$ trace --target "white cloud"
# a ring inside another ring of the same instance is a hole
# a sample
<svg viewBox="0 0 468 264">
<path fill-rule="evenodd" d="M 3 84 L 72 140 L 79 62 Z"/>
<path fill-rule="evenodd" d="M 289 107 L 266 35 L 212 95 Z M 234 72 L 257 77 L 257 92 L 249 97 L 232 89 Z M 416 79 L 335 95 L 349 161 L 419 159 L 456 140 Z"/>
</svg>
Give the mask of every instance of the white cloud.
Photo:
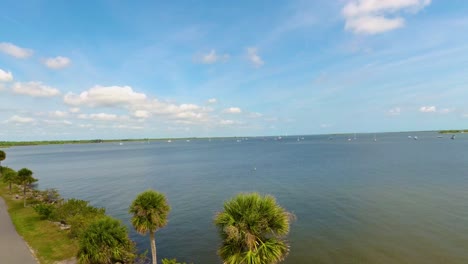
<svg viewBox="0 0 468 264">
<path fill-rule="evenodd" d="M 249 114 L 249 117 L 252 118 L 259 118 L 263 116 L 263 114 L 257 112 L 253 112 Z"/>
<path fill-rule="evenodd" d="M 30 57 L 33 53 L 34 52 L 30 49 L 22 48 L 15 45 L 11 43 L 3 42 L 1 43 L 0 44 L 0 51 L 11 56 L 13 56 L 17 58 L 25 58 Z"/>
<path fill-rule="evenodd" d="M 439 109 L 439 113 L 443 114 L 447 114 L 455 111 L 455 109 L 453 108 L 444 108 L 440 110 Z"/>
<path fill-rule="evenodd" d="M 220 120 L 219 124 L 220 123 L 222 125 L 231 125 L 235 124 L 235 121 L 231 120 Z"/>
<path fill-rule="evenodd" d="M 0 70 L 0 82 L 8 82 L 13 80 L 13 76 L 11 72 L 9 70 L 8 72 L 1 69 Z"/>
<path fill-rule="evenodd" d="M 352 31 L 359 34 L 376 34 L 392 30 L 403 27 L 405 24 L 404 18 L 397 15 L 403 11 L 406 11 L 412 13 L 416 13 L 431 3 L 431 0 L 353 0 L 347 3 L 342 10 L 342 13 L 346 20 L 345 29 Z M 388 17 L 390 14 L 391 18 Z"/>
<path fill-rule="evenodd" d="M 82 114 L 78 115 L 78 118 L 81 119 L 88 119 L 96 121 L 115 121 L 119 119 L 119 116 L 114 114 L 102 113 L 99 113 L 95 114 Z"/>
<path fill-rule="evenodd" d="M 404 19 L 400 18 L 395 18 L 389 19 L 382 16 L 362 16 L 364 17 L 359 17 L 347 20 L 346 23 L 345 28 L 353 31 L 356 33 L 371 34 L 375 34 L 384 32 L 399 28 L 404 26 Z"/>
<path fill-rule="evenodd" d="M 85 91 L 77 95 L 70 93 L 64 96 L 64 102 L 67 104 L 76 106 L 83 105 L 94 107 L 106 106 L 109 107 L 116 107 L 129 105 L 145 101 L 147 98 L 146 94 L 134 92 L 130 86 L 111 86 L 107 87 L 103 86 L 96 86 L 86 91 Z"/>
<path fill-rule="evenodd" d="M 320 127 L 323 128 L 327 128 L 331 127 L 331 124 L 323 123 L 325 124 L 320 124 Z"/>
<path fill-rule="evenodd" d="M 73 107 L 68 110 L 72 113 L 76 113 L 80 112 L 80 108 L 76 107 Z"/>
<path fill-rule="evenodd" d="M 250 62 L 256 67 L 261 67 L 264 63 L 264 62 L 261 58 L 257 53 L 257 48 L 252 47 L 248 47 L 250 48 L 247 48 L 247 57 Z"/>
<path fill-rule="evenodd" d="M 40 82 L 36 82 L 32 82 L 22 83 L 18 82 L 13 85 L 13 92 L 19 94 L 28 95 L 34 97 L 51 97 L 56 96 L 60 94 L 60 92 L 58 89 L 51 87 L 45 85 Z"/>
<path fill-rule="evenodd" d="M 70 65 L 71 61 L 69 58 L 60 56 L 58 56 L 54 58 L 48 58 L 44 60 L 44 66 L 45 64 L 48 68 L 55 69 L 61 69 L 66 67 Z"/>
<path fill-rule="evenodd" d="M 423 106 L 419 108 L 419 111 L 425 113 L 427 113 L 436 112 L 437 110 L 436 106 Z"/>
<path fill-rule="evenodd" d="M 24 124 L 29 123 L 33 123 L 36 121 L 32 118 L 28 117 L 24 117 L 16 115 L 15 115 L 11 117 L 6 121 L 9 123 Z"/>
<path fill-rule="evenodd" d="M 231 107 L 229 108 L 228 108 L 223 111 L 224 113 L 237 114 L 242 112 L 242 110 L 240 108 L 236 107 Z"/>
<path fill-rule="evenodd" d="M 133 113 L 135 117 L 140 118 L 146 118 L 150 117 L 150 113 L 148 111 L 144 110 L 137 110 Z"/>
<path fill-rule="evenodd" d="M 226 62 L 229 58 L 230 57 L 229 54 L 226 54 L 218 55 L 214 49 L 212 49 L 209 53 L 205 54 L 199 54 L 195 56 L 195 61 L 200 63 L 207 64 L 213 64 L 219 62 Z"/>
<path fill-rule="evenodd" d="M 216 104 L 217 103 L 217 99 L 215 98 L 210 98 L 210 100 L 209 98 L 207 102 L 210 104 Z"/>
<path fill-rule="evenodd" d="M 387 114 L 393 116 L 400 115 L 401 113 L 401 108 L 399 107 L 395 107 L 393 108 L 388 110 Z"/>
<path fill-rule="evenodd" d="M 68 113 L 63 111 L 53 111 L 55 112 L 50 112 L 49 115 L 51 117 L 62 118 L 68 116 Z"/>
</svg>

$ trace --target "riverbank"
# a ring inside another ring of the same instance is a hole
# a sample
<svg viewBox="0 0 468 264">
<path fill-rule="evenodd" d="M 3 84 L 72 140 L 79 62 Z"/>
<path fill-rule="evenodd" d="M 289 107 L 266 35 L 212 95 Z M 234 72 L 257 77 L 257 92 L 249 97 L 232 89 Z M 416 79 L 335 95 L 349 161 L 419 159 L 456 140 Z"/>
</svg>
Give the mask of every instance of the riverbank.
<svg viewBox="0 0 468 264">
<path fill-rule="evenodd" d="M 0 196 L 5 200 L 11 220 L 18 233 L 27 243 L 33 251 L 35 256 L 41 264 L 52 264 L 75 257 L 78 250 L 78 244 L 76 240 L 69 238 L 67 230 L 61 230 L 51 222 L 46 220 L 42 220 L 32 207 L 23 207 L 23 201 L 20 199 L 15 199 L 15 194 L 8 194 L 8 185 L 0 181 Z"/>
</svg>

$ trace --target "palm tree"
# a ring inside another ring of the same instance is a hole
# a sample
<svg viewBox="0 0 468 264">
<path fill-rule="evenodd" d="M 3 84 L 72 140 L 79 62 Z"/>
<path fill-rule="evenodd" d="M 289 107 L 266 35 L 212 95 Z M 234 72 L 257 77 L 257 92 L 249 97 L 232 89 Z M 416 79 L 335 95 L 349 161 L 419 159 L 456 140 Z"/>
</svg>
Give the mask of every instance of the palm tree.
<svg viewBox="0 0 468 264">
<path fill-rule="evenodd" d="M 222 240 L 222 244 L 219 249 L 218 253 L 225 264 L 274 264 L 284 260 L 289 251 L 289 246 L 283 238 L 288 234 L 290 223 L 294 216 L 277 204 L 274 197 L 268 195 L 262 196 L 257 193 L 239 194 L 230 200 L 224 203 L 224 210 L 216 215 L 215 220 L 215 224 L 218 228 Z"/>
<path fill-rule="evenodd" d="M 110 264 L 118 262 L 121 263 L 133 263 L 135 256 L 135 250 L 134 243 L 129 239 L 126 227 L 122 226 L 120 221 L 117 220 L 110 217 L 104 217 L 94 222 L 84 231 L 79 240 L 79 250 L 77 256 L 79 263 L 86 264 Z"/>
<path fill-rule="evenodd" d="M 2 161 L 6 159 L 6 153 L 4 151 L 0 150 L 0 176 L 4 175 L 3 174 L 3 170 L 1 164 Z"/>
<path fill-rule="evenodd" d="M 150 236 L 151 249 L 152 253 L 152 263 L 157 264 L 156 246 L 154 234 L 158 229 L 164 227 L 167 223 L 167 217 L 170 210 L 166 197 L 162 194 L 153 190 L 148 190 L 139 194 L 130 206 L 129 211 L 133 215 L 131 222 L 136 231 L 141 234 L 144 235 L 149 232 Z"/>
<path fill-rule="evenodd" d="M 17 182 L 18 181 L 17 176 L 17 172 L 14 170 L 8 167 L 2 167 L 3 172 L 2 181 L 8 184 L 9 184 L 9 192 L 11 195 L 12 184 L 13 182 Z"/>
<path fill-rule="evenodd" d="M 22 168 L 22 169 L 18 171 L 18 179 L 19 183 L 23 185 L 23 193 L 24 203 L 24 207 L 26 207 L 26 187 L 32 183 L 37 181 L 38 180 L 32 177 L 33 173 L 32 171 L 26 168 Z"/>
</svg>

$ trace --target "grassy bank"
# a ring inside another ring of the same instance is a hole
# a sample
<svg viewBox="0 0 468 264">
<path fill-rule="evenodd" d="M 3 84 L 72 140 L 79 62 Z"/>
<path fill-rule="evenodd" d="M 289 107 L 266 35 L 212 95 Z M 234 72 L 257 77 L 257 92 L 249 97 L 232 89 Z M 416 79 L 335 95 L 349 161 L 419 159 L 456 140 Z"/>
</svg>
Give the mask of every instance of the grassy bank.
<svg viewBox="0 0 468 264">
<path fill-rule="evenodd" d="M 8 212 L 17 231 L 35 252 L 36 257 L 38 258 L 41 264 L 50 264 L 75 257 L 78 249 L 78 244 L 76 240 L 72 239 L 68 236 L 68 231 L 63 231 L 51 222 L 46 220 L 41 220 L 39 215 L 34 210 L 32 207 L 23 208 L 23 203 L 22 199 L 16 200 L 13 195 L 8 194 L 8 188 L 6 184 L 0 181 L 0 194 L 4 199 L 8 207 Z"/>
</svg>

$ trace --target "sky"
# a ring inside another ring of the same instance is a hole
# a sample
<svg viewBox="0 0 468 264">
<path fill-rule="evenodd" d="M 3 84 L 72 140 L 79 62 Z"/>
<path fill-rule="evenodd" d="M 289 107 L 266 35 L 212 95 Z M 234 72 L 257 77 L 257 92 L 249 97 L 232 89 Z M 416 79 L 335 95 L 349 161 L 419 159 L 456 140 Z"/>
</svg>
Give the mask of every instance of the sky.
<svg viewBox="0 0 468 264">
<path fill-rule="evenodd" d="M 107 0 L 83 1 L 33 0 L 29 1 L 1 0 L 0 8 L 0 141 L 14 140 L 92 139 L 240 136 L 294 135 L 452 129 L 468 128 L 468 0 L 374 0 L 182 1 L 115 1 Z"/>
</svg>

